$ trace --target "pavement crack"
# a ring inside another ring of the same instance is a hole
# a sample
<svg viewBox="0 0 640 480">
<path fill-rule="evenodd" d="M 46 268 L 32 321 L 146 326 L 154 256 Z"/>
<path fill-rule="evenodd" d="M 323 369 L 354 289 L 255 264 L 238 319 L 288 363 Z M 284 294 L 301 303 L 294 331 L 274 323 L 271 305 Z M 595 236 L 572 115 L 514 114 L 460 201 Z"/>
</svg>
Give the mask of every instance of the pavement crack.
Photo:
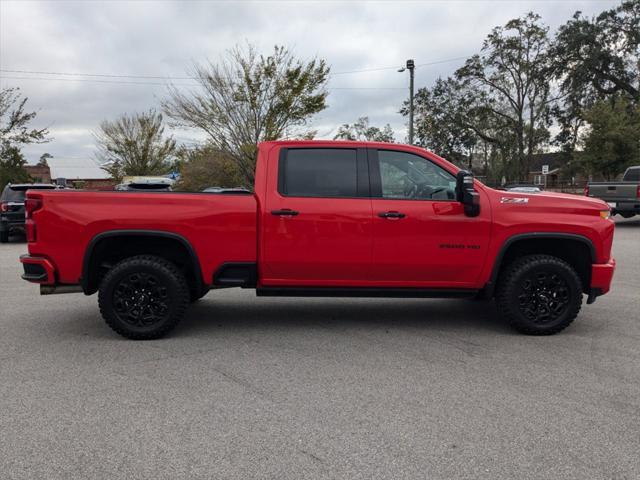
<svg viewBox="0 0 640 480">
<path fill-rule="evenodd" d="M 325 464 L 326 463 L 325 460 L 310 452 L 306 450 L 302 449 L 299 448 L 298 450 L 302 453 L 309 457 L 315 461 L 321 463 L 321 464 Z"/>
</svg>

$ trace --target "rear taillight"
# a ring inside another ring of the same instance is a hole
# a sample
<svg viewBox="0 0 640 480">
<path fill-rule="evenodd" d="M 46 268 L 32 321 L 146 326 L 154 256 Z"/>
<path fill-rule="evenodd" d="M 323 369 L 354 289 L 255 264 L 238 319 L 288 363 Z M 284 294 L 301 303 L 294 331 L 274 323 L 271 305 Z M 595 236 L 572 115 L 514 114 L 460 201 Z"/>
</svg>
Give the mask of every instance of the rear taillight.
<svg viewBox="0 0 640 480">
<path fill-rule="evenodd" d="M 640 199 L 640 182 L 637 187 L 636 196 L 636 198 Z"/>
<path fill-rule="evenodd" d="M 589 196 L 589 186 L 587 183 L 584 188 L 584 194 L 585 196 Z"/>
<path fill-rule="evenodd" d="M 7 212 L 9 211 L 9 207 L 8 203 L 0 203 L 0 212 Z"/>
<path fill-rule="evenodd" d="M 40 209 L 42 206 L 42 202 L 41 198 L 34 198 L 28 197 L 25 201 L 25 228 L 26 232 L 27 242 L 36 242 L 36 225 L 33 219 L 33 213 Z"/>
<path fill-rule="evenodd" d="M 32 214 L 36 211 L 42 207 L 42 200 L 39 198 L 27 198 L 25 201 L 25 218 L 28 219 L 32 218 Z"/>
</svg>

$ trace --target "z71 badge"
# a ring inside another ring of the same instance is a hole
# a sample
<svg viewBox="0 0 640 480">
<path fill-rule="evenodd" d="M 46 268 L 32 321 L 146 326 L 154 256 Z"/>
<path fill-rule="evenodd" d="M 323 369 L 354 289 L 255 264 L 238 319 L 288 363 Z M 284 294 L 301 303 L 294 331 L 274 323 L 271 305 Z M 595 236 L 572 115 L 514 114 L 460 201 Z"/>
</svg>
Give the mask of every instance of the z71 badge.
<svg viewBox="0 0 640 480">
<path fill-rule="evenodd" d="M 502 197 L 501 199 L 501 203 L 509 203 L 520 204 L 524 204 L 528 203 L 529 198 L 525 197 Z"/>
</svg>

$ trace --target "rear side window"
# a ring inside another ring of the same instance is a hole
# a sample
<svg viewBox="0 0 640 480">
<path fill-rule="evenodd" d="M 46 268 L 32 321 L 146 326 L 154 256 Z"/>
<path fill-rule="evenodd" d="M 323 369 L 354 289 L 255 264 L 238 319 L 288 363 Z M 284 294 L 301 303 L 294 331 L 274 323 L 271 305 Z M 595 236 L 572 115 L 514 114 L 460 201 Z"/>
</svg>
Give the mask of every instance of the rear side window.
<svg viewBox="0 0 640 480">
<path fill-rule="evenodd" d="M 26 190 L 15 190 L 8 186 L 6 186 L 3 192 L 0 201 L 7 203 L 11 202 L 18 203 L 23 203 L 25 198 Z"/>
<path fill-rule="evenodd" d="M 629 168 L 625 174 L 623 178 L 623 181 L 627 181 L 640 182 L 640 167 L 636 167 L 632 168 Z"/>
<path fill-rule="evenodd" d="M 305 197 L 356 197 L 358 193 L 358 162 L 356 149 L 315 149 L 287 149 L 281 157 L 279 165 L 279 181 L 278 190 L 282 195 Z"/>
</svg>

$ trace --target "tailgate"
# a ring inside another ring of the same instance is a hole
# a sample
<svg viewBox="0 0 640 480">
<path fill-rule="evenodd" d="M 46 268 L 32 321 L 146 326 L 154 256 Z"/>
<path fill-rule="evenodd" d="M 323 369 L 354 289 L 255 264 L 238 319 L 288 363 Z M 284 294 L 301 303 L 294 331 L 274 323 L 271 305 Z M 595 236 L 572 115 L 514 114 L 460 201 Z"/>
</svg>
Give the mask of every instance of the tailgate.
<svg viewBox="0 0 640 480">
<path fill-rule="evenodd" d="M 637 190 L 638 188 L 636 184 L 605 184 L 603 185 L 589 185 L 589 196 L 592 197 L 599 198 L 606 201 L 632 201 L 636 200 Z"/>
</svg>

